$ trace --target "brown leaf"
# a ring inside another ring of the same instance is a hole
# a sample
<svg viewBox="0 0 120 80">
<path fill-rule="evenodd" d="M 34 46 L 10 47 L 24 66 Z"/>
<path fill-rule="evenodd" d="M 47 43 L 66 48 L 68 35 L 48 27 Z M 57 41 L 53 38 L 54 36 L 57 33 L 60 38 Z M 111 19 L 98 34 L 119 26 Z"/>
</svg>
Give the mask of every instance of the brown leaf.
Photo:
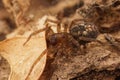
<svg viewBox="0 0 120 80">
<path fill-rule="evenodd" d="M 6 40 L 2 42 L 0 42 L 0 53 L 9 63 L 11 68 L 11 72 L 9 78 L 9 80 L 37 80 L 39 78 L 43 71 L 46 63 L 46 51 L 45 53 L 42 57 L 41 54 L 45 51 L 46 47 L 45 37 L 40 37 L 38 38 L 31 38 L 25 46 L 23 46 L 23 44 L 26 40 L 26 38 L 14 38 Z"/>
</svg>

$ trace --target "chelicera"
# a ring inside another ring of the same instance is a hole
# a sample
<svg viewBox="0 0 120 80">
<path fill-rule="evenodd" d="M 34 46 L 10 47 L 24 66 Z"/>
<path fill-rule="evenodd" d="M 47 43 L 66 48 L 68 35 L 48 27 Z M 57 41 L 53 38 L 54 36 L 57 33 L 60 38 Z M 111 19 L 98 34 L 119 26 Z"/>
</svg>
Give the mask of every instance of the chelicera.
<svg viewBox="0 0 120 80">
<path fill-rule="evenodd" d="M 47 44 L 47 49 L 49 53 L 53 53 L 50 55 L 54 56 L 58 53 L 69 53 L 67 54 L 71 53 L 70 54 L 74 51 L 74 52 L 76 51 L 80 51 L 80 46 L 83 45 L 83 47 L 86 47 L 86 44 L 93 41 L 101 42 L 97 40 L 96 39 L 99 34 L 99 31 L 98 31 L 96 26 L 90 23 L 83 21 L 85 20 L 79 19 L 73 20 L 69 26 L 64 26 L 64 30 L 62 32 L 61 29 L 61 25 L 60 27 L 61 22 L 59 21 L 55 21 L 48 19 L 46 21 L 46 27 L 37 31 L 33 32 L 28 38 L 27 41 L 23 44 L 25 45 L 33 35 L 40 33 L 40 32 L 45 31 L 46 42 Z M 54 32 L 49 24 L 47 22 L 49 21 L 55 23 L 57 23 L 57 33 Z"/>
</svg>

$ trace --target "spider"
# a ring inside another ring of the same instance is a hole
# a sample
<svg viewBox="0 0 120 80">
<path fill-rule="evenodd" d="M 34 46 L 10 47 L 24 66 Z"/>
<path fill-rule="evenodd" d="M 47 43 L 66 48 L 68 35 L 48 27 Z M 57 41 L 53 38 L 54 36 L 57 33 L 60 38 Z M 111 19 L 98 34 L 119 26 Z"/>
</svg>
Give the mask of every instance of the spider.
<svg viewBox="0 0 120 80">
<path fill-rule="evenodd" d="M 32 70 L 34 66 L 42 56 L 48 52 L 47 55 L 47 60 L 46 62 L 52 61 L 51 62 L 55 59 L 55 57 L 59 56 L 64 57 L 65 57 L 69 59 L 69 56 L 74 56 L 79 55 L 79 52 L 81 55 L 81 47 L 79 46 L 84 45 L 82 46 L 86 47 L 86 44 L 93 41 L 101 42 L 97 40 L 96 41 L 96 37 L 99 35 L 99 31 L 98 31 L 96 26 L 87 22 L 85 22 L 81 19 L 79 19 L 73 20 L 69 26 L 64 26 L 64 29 L 62 33 L 61 27 L 63 26 L 60 26 L 61 22 L 62 21 L 55 21 L 48 19 L 47 19 L 45 23 L 46 23 L 46 27 L 37 31 L 33 32 L 28 38 L 23 45 L 24 45 L 29 41 L 32 36 L 37 34 L 43 31 L 45 31 L 45 36 L 47 45 L 47 49 L 44 50 L 42 54 L 42 55 L 39 56 L 33 64 L 30 71 L 28 75 L 29 75 Z M 48 21 L 55 23 L 57 23 L 57 33 L 54 32 L 51 27 L 47 22 L 50 22 Z"/>
<path fill-rule="evenodd" d="M 61 21 L 57 21 L 59 20 L 55 21 L 50 19 L 47 19 L 45 23 L 46 23 L 46 27 L 37 31 L 33 32 L 28 38 L 24 44 L 24 45 L 29 41 L 32 36 L 37 34 L 43 31 L 45 31 L 45 34 L 47 46 L 48 51 L 52 53 L 54 51 L 55 54 L 60 52 L 61 50 L 62 52 L 65 51 L 66 53 L 70 53 L 77 49 L 78 50 L 79 50 L 81 45 L 83 45 L 83 48 L 86 48 L 86 44 L 93 41 L 98 41 L 96 42 L 102 43 L 98 40 L 96 40 L 96 39 L 99 34 L 99 32 L 96 26 L 90 23 L 86 22 L 82 19 L 77 19 L 73 20 L 69 26 L 64 26 L 64 29 L 62 33 L 61 29 L 61 25 L 60 27 Z M 57 23 L 57 33 L 54 33 L 54 32 L 51 27 L 47 22 L 50 22 Z"/>
</svg>

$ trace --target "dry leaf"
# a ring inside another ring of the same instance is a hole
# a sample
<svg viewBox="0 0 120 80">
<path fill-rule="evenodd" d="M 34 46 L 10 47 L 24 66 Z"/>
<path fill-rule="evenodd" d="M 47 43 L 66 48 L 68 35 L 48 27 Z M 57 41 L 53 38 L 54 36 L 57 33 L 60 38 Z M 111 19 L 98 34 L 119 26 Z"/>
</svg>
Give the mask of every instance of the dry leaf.
<svg viewBox="0 0 120 80">
<path fill-rule="evenodd" d="M 39 38 L 38 36 L 34 38 L 31 38 L 30 41 L 29 40 L 25 46 L 23 46 L 24 42 L 28 39 L 25 37 L 16 37 L 12 36 L 11 38 L 6 40 L 2 42 L 0 42 L 0 54 L 7 60 L 10 65 L 11 69 L 11 74 L 10 72 L 9 80 L 37 80 L 39 78 L 43 71 L 46 63 L 46 55 L 47 53 L 45 52 L 46 46 L 45 33 L 43 32 L 39 34 Z M 45 16 L 39 20 L 38 21 L 34 27 L 37 27 L 39 30 L 39 26 L 41 28 L 45 27 L 44 23 L 47 18 L 47 16 Z M 42 54 L 44 51 L 44 55 Z M 27 34 L 23 35 L 24 36 Z"/>
<path fill-rule="evenodd" d="M 44 37 L 40 37 L 38 38 L 34 38 L 30 39 L 30 40 L 24 47 L 23 44 L 26 40 L 26 38 L 14 38 L 6 40 L 2 42 L 0 42 L 0 53 L 9 63 L 11 68 L 11 72 L 9 78 L 9 80 L 37 80 L 39 78 L 43 71 L 45 66 L 46 60 L 46 54 L 44 55 L 39 59 L 38 58 L 46 48 L 45 38 Z"/>
<path fill-rule="evenodd" d="M 41 32 L 38 36 L 34 36 L 34 38 L 31 38 L 30 41 L 29 40 L 25 46 L 23 46 L 24 42 L 28 39 L 26 37 L 22 37 L 25 36 L 26 36 L 26 34 L 22 36 L 20 37 L 17 37 L 13 36 L 10 38 L 4 41 L 0 42 L 0 54 L 7 60 L 10 65 L 11 69 L 11 74 L 10 72 L 9 80 L 37 80 L 39 78 L 43 71 L 46 63 L 46 47 L 45 32 Z M 45 16 L 43 17 L 37 21 L 36 26 L 34 26 L 38 29 L 41 29 L 45 27 L 45 24 L 44 24 L 47 18 L 48 18 L 51 16 Z M 52 17 L 50 18 L 54 19 L 54 17 Z M 44 55 L 42 54 L 44 51 Z"/>
</svg>

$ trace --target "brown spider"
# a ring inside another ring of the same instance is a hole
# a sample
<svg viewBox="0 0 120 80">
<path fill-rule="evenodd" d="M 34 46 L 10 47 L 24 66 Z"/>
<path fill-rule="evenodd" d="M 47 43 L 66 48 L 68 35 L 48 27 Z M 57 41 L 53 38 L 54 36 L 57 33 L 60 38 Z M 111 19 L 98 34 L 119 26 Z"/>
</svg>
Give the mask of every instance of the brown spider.
<svg viewBox="0 0 120 80">
<path fill-rule="evenodd" d="M 69 26 L 65 26 L 64 29 L 63 33 L 61 30 L 61 25 L 60 27 L 61 22 L 59 21 L 55 21 L 48 19 L 47 19 L 45 23 L 46 23 L 46 26 L 45 28 L 39 30 L 32 33 L 28 38 L 24 44 L 24 45 L 29 41 L 32 36 L 39 33 L 43 31 L 45 31 L 45 35 L 46 39 L 47 47 L 48 52 L 55 53 L 54 56 L 55 54 L 60 52 L 60 53 L 64 51 L 64 52 L 69 53 L 70 53 L 76 50 L 76 48 L 79 52 L 80 50 L 80 46 L 83 45 L 83 47 L 86 47 L 86 44 L 93 41 L 101 42 L 97 40 L 96 41 L 96 37 L 99 35 L 99 31 L 98 31 L 96 26 L 90 23 L 83 21 L 83 19 L 79 19 L 73 20 Z M 57 33 L 53 33 L 55 32 L 50 28 L 52 27 L 48 25 L 50 24 L 47 24 L 48 21 L 59 24 L 57 26 Z"/>
<path fill-rule="evenodd" d="M 48 19 L 47 19 L 46 23 L 46 27 L 37 31 L 36 31 L 31 34 L 23 45 L 24 45 L 29 41 L 32 36 L 39 33 L 43 31 L 45 31 L 46 42 L 47 44 L 47 50 L 46 48 L 44 52 L 43 50 L 42 56 L 41 54 L 37 60 L 36 58 L 36 60 L 33 64 L 30 71 L 31 72 L 34 66 L 41 57 L 45 54 L 46 54 L 46 51 L 50 53 L 47 54 L 47 61 L 45 61 L 49 63 L 49 64 L 53 62 L 54 58 L 58 56 L 69 58 L 69 56 L 74 56 L 79 55 L 79 52 L 81 55 L 81 51 L 80 47 L 81 45 L 85 46 L 88 43 L 92 41 L 94 41 L 101 42 L 97 40 L 96 41 L 96 37 L 97 37 L 99 33 L 96 27 L 92 24 L 85 22 L 82 20 L 75 20 L 71 22 L 70 26 L 66 26 L 64 27 L 64 31 L 62 32 L 60 24 L 61 24 L 61 21 L 55 21 Z M 49 21 L 55 23 L 57 23 L 57 33 L 54 33 L 54 32 L 47 22 Z M 29 72 L 28 76 L 30 74 Z M 80 22 L 82 21 L 83 23 Z"/>
</svg>

